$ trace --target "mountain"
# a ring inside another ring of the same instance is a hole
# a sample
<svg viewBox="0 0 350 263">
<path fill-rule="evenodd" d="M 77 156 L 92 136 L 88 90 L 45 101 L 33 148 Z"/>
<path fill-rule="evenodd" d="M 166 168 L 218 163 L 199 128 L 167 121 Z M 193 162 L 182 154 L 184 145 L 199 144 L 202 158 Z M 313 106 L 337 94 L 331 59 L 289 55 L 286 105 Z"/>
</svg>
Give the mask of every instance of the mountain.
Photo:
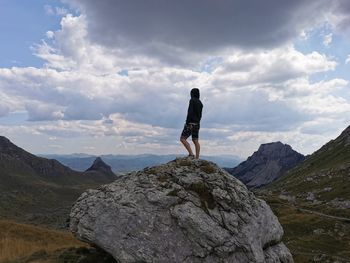
<svg viewBox="0 0 350 263">
<path fill-rule="evenodd" d="M 104 174 L 100 171 L 97 173 L 86 173 L 74 171 L 55 160 L 38 157 L 28 152 L 17 146 L 5 137 L 0 135 L 0 218 L 4 218 L 15 219 L 22 222 L 42 224 L 58 227 L 63 227 L 71 205 L 78 196 L 85 190 L 89 188 L 96 188 L 100 185 L 105 183 L 112 182 L 116 178 L 111 178 L 110 174 Z"/>
<path fill-rule="evenodd" d="M 312 155 L 308 156 L 302 164 L 287 172 L 287 174 L 271 185 L 270 189 L 275 190 L 278 186 L 278 192 L 287 193 L 296 197 L 299 201 L 306 202 L 310 200 L 313 202 L 317 201 L 330 203 L 331 202 L 340 204 L 345 202 L 336 199 L 350 200 L 350 192 L 348 188 L 350 184 L 350 125 L 335 139 L 330 141 L 315 152 Z M 313 198 L 309 196 L 314 196 Z"/>
<path fill-rule="evenodd" d="M 140 154 L 138 155 L 100 155 L 101 159 L 109 165 L 110 165 L 114 173 L 120 173 L 141 170 L 147 167 L 162 164 L 170 161 L 182 155 L 170 154 L 166 155 L 144 154 Z M 93 155 L 81 154 L 71 154 L 65 155 L 49 154 L 44 155 L 39 155 L 47 158 L 53 158 L 59 161 L 65 165 L 77 171 L 84 171 L 89 168 L 91 164 L 97 157 Z M 237 165 L 242 160 L 235 156 L 223 155 L 217 156 L 201 156 L 201 158 L 217 163 L 221 167 L 229 167 L 233 165 Z"/>
<path fill-rule="evenodd" d="M 270 143 L 262 144 L 256 152 L 245 161 L 241 163 L 236 167 L 231 169 L 226 167 L 226 170 L 240 180 L 250 188 L 257 188 L 270 183 L 280 177 L 283 173 L 301 163 L 305 157 L 301 154 L 293 150 L 291 146 L 280 142 L 274 142 Z"/>
<path fill-rule="evenodd" d="M 205 262 L 277 262 L 292 263 L 293 259 L 288 249 L 282 241 L 283 229 L 268 205 L 264 201 L 257 198 L 238 180 L 213 163 L 200 159 L 178 158 L 166 164 L 151 167 L 119 177 L 112 183 L 101 187 L 97 190 L 89 190 L 82 194 L 73 206 L 70 215 L 70 229 L 78 239 L 95 245 L 112 255 L 117 262 L 172 262 L 176 263 Z"/>
<path fill-rule="evenodd" d="M 0 136 L 0 156 L 1 166 L 2 170 L 7 169 L 19 170 L 29 172 L 31 172 L 43 177 L 54 177 L 65 176 L 68 174 L 76 174 L 75 172 L 53 159 L 49 159 L 38 157 L 20 148 L 15 145 L 8 139 L 6 137 Z"/>
<path fill-rule="evenodd" d="M 84 172 L 87 173 L 101 174 L 112 179 L 115 179 L 116 177 L 111 168 L 112 167 L 108 165 L 100 158 L 102 157 L 97 157 L 93 163 L 91 167 L 90 167 Z"/>
<path fill-rule="evenodd" d="M 350 262 L 350 256 L 350 167 L 350 125 L 335 139 L 330 141 L 305 159 L 302 163 L 289 171 L 277 180 L 259 190 L 256 194 L 267 201 L 278 216 L 286 234 L 285 239 L 292 251 L 297 255 L 295 262 Z"/>
</svg>

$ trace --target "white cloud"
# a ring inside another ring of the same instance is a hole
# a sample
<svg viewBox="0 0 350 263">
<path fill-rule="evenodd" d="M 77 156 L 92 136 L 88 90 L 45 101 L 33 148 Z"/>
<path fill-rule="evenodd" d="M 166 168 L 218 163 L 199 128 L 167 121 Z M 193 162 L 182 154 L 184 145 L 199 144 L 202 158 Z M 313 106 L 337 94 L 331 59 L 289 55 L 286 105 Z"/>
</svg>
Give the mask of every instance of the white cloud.
<svg viewBox="0 0 350 263">
<path fill-rule="evenodd" d="M 323 37 L 323 42 L 324 46 L 328 47 L 332 42 L 333 38 L 333 34 L 331 33 L 328 34 Z"/>
<path fill-rule="evenodd" d="M 45 5 L 44 8 L 47 15 L 52 15 L 63 16 L 67 14 L 68 14 L 68 10 L 66 8 L 60 7 L 54 7 L 50 5 Z"/>
<path fill-rule="evenodd" d="M 348 55 L 346 59 L 345 64 L 349 64 L 350 62 L 350 55 Z"/>
</svg>

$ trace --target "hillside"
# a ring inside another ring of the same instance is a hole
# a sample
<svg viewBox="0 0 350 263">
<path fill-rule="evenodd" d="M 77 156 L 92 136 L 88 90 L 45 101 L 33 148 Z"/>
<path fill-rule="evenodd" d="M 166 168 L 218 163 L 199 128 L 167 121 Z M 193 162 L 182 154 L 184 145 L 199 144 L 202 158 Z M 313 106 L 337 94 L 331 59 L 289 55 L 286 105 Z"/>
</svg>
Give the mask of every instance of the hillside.
<svg viewBox="0 0 350 263">
<path fill-rule="evenodd" d="M 110 175 L 106 175 L 101 172 L 87 173 L 78 172 L 74 171 L 55 160 L 51 160 L 33 155 L 17 146 L 4 137 L 0 137 L 0 218 L 6 218 L 15 219 L 19 221 L 58 227 L 65 227 L 66 222 L 71 205 L 82 192 L 89 188 L 97 188 L 99 185 L 113 181 Z"/>
<path fill-rule="evenodd" d="M 280 194 L 288 195 L 305 205 L 321 205 L 328 210 L 337 209 L 336 214 L 350 217 L 350 211 L 344 208 L 350 208 L 350 193 L 349 189 L 350 183 L 350 126 L 342 132 L 340 136 L 326 144 L 307 158 L 302 164 L 291 170 L 279 180 L 267 187 L 270 191 Z"/>
<path fill-rule="evenodd" d="M 348 127 L 336 139 L 332 140 L 311 155 L 301 164 L 288 172 L 282 177 L 258 192 L 259 196 L 267 201 L 277 215 L 285 230 L 285 241 L 291 249 L 297 262 L 313 262 L 317 260 L 321 262 L 350 262 L 350 208 L 350 127 Z"/>
</svg>

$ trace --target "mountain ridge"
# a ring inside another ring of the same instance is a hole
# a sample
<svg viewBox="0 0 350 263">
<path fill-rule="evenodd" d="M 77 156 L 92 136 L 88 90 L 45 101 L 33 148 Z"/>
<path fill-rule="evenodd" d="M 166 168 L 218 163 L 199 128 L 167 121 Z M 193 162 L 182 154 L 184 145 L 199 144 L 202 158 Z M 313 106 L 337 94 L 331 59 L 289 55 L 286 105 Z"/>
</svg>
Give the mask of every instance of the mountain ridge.
<svg viewBox="0 0 350 263">
<path fill-rule="evenodd" d="M 70 206 L 83 191 L 89 188 L 96 188 L 102 184 L 112 182 L 115 178 L 109 174 L 105 174 L 101 171 L 87 172 L 87 173 L 75 171 L 65 166 L 56 160 L 38 157 L 13 144 L 10 140 L 1 135 L 0 140 L 0 218 L 16 219 L 20 222 L 40 224 L 52 226 L 60 228 L 64 227 L 66 219 L 69 213 Z"/>
<path fill-rule="evenodd" d="M 290 145 L 281 143 L 280 141 L 261 144 L 258 150 L 256 151 L 244 161 L 234 168 L 225 168 L 228 172 L 243 182 L 250 188 L 258 188 L 270 183 L 283 175 L 283 173 L 292 168 L 304 160 L 305 157 L 301 154 L 292 149 Z"/>
</svg>

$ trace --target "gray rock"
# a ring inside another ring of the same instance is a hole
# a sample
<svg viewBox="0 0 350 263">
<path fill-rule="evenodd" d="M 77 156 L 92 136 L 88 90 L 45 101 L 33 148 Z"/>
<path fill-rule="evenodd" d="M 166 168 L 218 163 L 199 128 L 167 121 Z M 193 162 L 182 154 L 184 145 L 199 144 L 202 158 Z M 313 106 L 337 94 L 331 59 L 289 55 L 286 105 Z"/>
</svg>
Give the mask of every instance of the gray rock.
<svg viewBox="0 0 350 263">
<path fill-rule="evenodd" d="M 291 146 L 280 142 L 274 142 L 270 143 L 262 144 L 256 152 L 245 161 L 240 164 L 236 167 L 231 169 L 226 167 L 226 170 L 244 183 L 250 188 L 258 188 L 270 183 L 280 177 L 284 173 L 302 162 L 305 158 L 303 155 L 293 150 Z"/>
<path fill-rule="evenodd" d="M 316 199 L 315 196 L 313 192 L 307 192 L 306 200 L 309 201 L 314 201 Z"/>
<path fill-rule="evenodd" d="M 194 160 L 186 158 L 179 158 L 164 165 L 148 168 L 136 173 L 128 174 L 119 178 L 111 184 L 102 186 L 97 190 L 89 190 L 80 196 L 72 208 L 70 216 L 70 229 L 78 239 L 94 244 L 109 253 L 119 262 L 241 262 L 293 262 L 292 256 L 287 248 L 281 241 L 283 234 L 282 227 L 266 202 L 257 198 L 239 181 L 213 163 L 202 160 Z"/>
</svg>

